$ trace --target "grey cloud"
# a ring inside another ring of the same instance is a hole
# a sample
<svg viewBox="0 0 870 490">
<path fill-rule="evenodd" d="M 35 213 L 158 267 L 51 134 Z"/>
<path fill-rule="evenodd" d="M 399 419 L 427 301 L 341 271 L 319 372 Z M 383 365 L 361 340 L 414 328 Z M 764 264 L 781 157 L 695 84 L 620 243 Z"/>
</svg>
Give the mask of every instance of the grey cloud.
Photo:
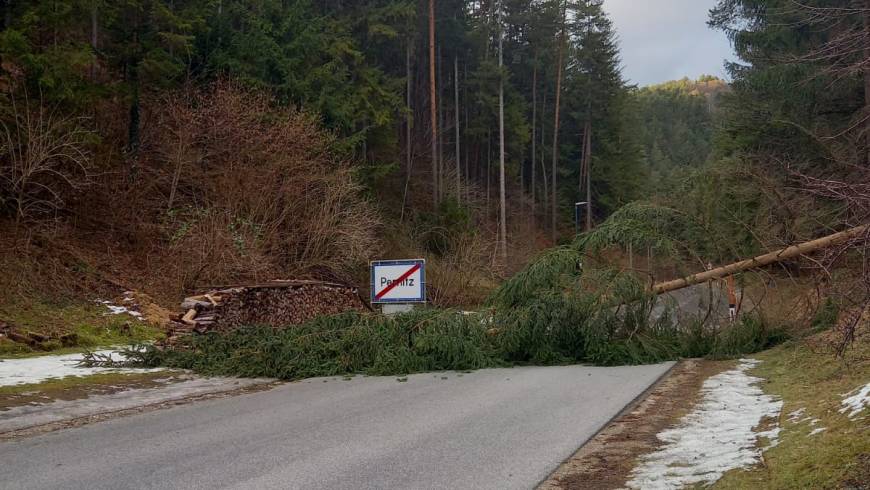
<svg viewBox="0 0 870 490">
<path fill-rule="evenodd" d="M 611 17 L 618 32 L 624 76 L 631 82 L 641 86 L 689 76 L 693 78 L 703 74 L 711 74 L 725 78 L 724 61 L 736 59 L 724 32 L 711 30 L 706 24 L 709 10 L 715 5 L 716 0 L 605 0 L 604 7 Z"/>
</svg>

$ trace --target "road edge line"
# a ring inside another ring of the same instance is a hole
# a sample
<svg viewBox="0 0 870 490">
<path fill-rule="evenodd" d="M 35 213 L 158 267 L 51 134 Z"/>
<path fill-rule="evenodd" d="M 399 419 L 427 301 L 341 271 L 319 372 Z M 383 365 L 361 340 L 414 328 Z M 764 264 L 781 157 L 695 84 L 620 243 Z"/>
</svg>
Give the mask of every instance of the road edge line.
<svg viewBox="0 0 870 490">
<path fill-rule="evenodd" d="M 539 489 L 559 472 L 564 466 L 578 455 L 588 444 L 599 436 L 619 419 L 632 411 L 641 403 L 673 373 L 677 367 L 683 365 L 688 359 L 680 359 L 675 362 L 643 391 L 630 401 L 616 414 L 608 420 L 600 427 L 566 458 L 559 463 L 555 468 L 536 484 L 533 488 Z"/>
</svg>

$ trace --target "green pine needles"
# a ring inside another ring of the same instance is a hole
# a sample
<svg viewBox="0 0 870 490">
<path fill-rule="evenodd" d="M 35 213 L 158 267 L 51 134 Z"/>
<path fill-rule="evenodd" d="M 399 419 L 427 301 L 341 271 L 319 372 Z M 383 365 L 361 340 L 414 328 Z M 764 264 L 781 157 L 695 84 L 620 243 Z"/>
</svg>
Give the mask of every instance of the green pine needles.
<svg viewBox="0 0 870 490">
<path fill-rule="evenodd" d="M 676 321 L 672 310 L 652 314 L 658 301 L 636 275 L 611 269 L 595 269 L 582 266 L 586 252 L 629 242 L 674 251 L 677 243 L 688 244 L 694 230 L 678 212 L 640 203 L 623 209 L 594 232 L 581 236 L 573 245 L 548 250 L 497 289 L 480 312 L 462 312 L 454 310 L 424 309 L 391 317 L 375 314 L 351 313 L 319 318 L 300 326 L 282 330 L 254 326 L 227 333 L 186 337 L 179 345 L 163 350 L 151 347 L 127 353 L 135 364 L 191 369 L 204 374 L 288 379 L 355 374 L 394 375 L 428 371 L 463 370 L 520 365 L 548 365 L 587 363 L 605 366 L 654 363 L 686 357 L 735 357 L 767 348 L 784 339 L 782 330 L 768 327 L 760 317 L 744 317 L 739 323 L 721 328 L 703 324 L 703 319 Z"/>
<path fill-rule="evenodd" d="M 746 318 L 742 322 L 723 330 L 697 325 L 687 327 L 676 325 L 667 313 L 653 321 L 650 314 L 654 302 L 633 279 L 625 275 L 614 274 L 610 285 L 603 292 L 593 293 L 575 289 L 543 292 L 511 308 L 491 307 L 480 312 L 428 309 L 391 317 L 375 314 L 352 313 L 320 318 L 299 327 L 282 330 L 265 327 L 248 327 L 224 334 L 214 333 L 188 337 L 171 349 L 160 350 L 152 347 L 127 353 L 135 364 L 190 369 L 208 375 L 229 375 L 249 377 L 271 377 L 290 380 L 312 377 L 359 374 L 392 375 L 445 370 L 464 370 L 517 365 L 551 365 L 586 363 L 605 366 L 654 363 L 686 357 L 726 357 L 740 355 L 768 347 L 782 336 L 778 331 L 770 329 L 758 318 Z"/>
</svg>

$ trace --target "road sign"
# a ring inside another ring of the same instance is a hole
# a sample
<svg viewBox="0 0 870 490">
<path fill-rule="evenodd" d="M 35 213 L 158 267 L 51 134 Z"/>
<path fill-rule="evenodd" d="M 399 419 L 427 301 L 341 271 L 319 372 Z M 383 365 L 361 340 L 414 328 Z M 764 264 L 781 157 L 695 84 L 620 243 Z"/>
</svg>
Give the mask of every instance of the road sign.
<svg viewBox="0 0 870 490">
<path fill-rule="evenodd" d="M 380 261 L 371 263 L 371 300 L 372 304 L 385 303 L 426 303 L 425 284 L 425 259 L 412 260 Z"/>
</svg>

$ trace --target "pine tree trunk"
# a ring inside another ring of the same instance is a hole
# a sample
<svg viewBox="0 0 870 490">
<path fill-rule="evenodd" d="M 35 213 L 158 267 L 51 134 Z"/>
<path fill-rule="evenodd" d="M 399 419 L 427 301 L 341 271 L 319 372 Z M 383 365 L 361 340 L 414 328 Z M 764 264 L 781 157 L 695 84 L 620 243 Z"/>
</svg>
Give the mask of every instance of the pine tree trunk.
<svg viewBox="0 0 870 490">
<path fill-rule="evenodd" d="M 585 123 L 581 134 L 580 149 L 580 156 L 578 170 L 578 187 L 579 195 L 583 195 L 585 191 L 585 185 L 587 166 L 586 154 L 588 130 L 587 126 Z"/>
<path fill-rule="evenodd" d="M 864 76 L 865 115 L 867 118 L 865 125 L 865 165 L 870 166 L 870 60 L 870 31 L 870 0 L 864 0 L 864 10 L 863 14 L 864 32 L 865 37 L 864 42 L 865 47 L 864 52 L 865 59 Z"/>
<path fill-rule="evenodd" d="M 487 215 L 490 211 L 491 185 L 491 130 L 487 128 L 487 150 L 486 173 L 486 203 Z"/>
<path fill-rule="evenodd" d="M 403 221 L 412 172 L 412 159 L 411 136 L 413 116 L 413 111 L 411 105 L 411 89 L 412 85 L 411 78 L 411 40 L 409 36 L 406 49 L 406 120 L 405 142 L 406 164 L 406 176 L 400 218 L 400 222 Z"/>
<path fill-rule="evenodd" d="M 443 200 L 446 190 L 444 175 L 444 146 L 443 142 L 445 127 L 444 122 L 443 99 L 443 62 L 441 54 L 441 45 L 439 44 L 437 50 L 437 96 L 438 126 L 439 130 L 438 135 L 438 178 L 439 200 Z"/>
<path fill-rule="evenodd" d="M 91 37 L 90 41 L 94 57 L 94 61 L 91 63 L 90 70 L 92 79 L 96 79 L 97 67 L 96 60 L 98 45 L 98 7 L 95 1 L 91 9 Z"/>
<path fill-rule="evenodd" d="M 459 83 L 458 56 L 454 56 L 454 111 L 455 137 L 455 150 L 456 190 L 456 199 L 458 204 L 462 203 L 461 195 L 462 183 L 460 133 L 460 121 L 459 116 L 460 112 L 459 103 Z"/>
<path fill-rule="evenodd" d="M 506 193 L 505 170 L 505 148 L 504 113 L 504 74 L 502 73 L 503 67 L 503 43 L 502 14 L 502 3 L 500 0 L 499 5 L 499 99 L 499 157 L 500 213 L 500 253 L 503 265 L 507 264 L 507 238 L 506 215 Z"/>
<path fill-rule="evenodd" d="M 530 186 L 531 208 L 531 217 L 533 226 L 535 222 L 536 200 L 536 143 L 537 105 L 537 57 L 536 55 L 533 69 L 532 92 L 532 127 L 531 150 L 531 182 Z"/>
<path fill-rule="evenodd" d="M 432 168 L 433 200 L 434 209 L 438 209 L 439 201 L 438 170 L 438 138 L 436 89 L 435 50 L 435 0 L 429 0 L 429 37 L 430 93 L 430 109 Z"/>
<path fill-rule="evenodd" d="M 546 105 L 547 97 L 545 91 L 541 105 L 541 124 L 540 151 L 539 160 L 542 171 L 543 193 L 541 201 L 543 204 L 543 214 L 545 224 L 548 215 L 549 191 L 549 182 L 546 165 L 545 152 L 546 148 L 545 147 L 546 136 L 545 132 L 546 126 Z"/>
<path fill-rule="evenodd" d="M 559 41 L 557 64 L 557 75 L 555 96 L 554 117 L 554 126 L 551 177 L 552 181 L 550 190 L 551 196 L 551 225 L 552 239 L 555 243 L 557 239 L 557 217 L 558 213 L 557 202 L 557 169 L 559 149 L 558 148 L 558 140 L 560 124 L 560 98 L 563 66 L 563 54 L 565 42 L 565 38 L 567 1 L 563 5 L 561 31 Z"/>
<path fill-rule="evenodd" d="M 592 139 L 592 124 L 589 120 L 586 125 L 586 143 L 585 147 L 586 185 L 586 230 L 589 231 L 592 229 L 592 198 L 591 191 Z"/>
<path fill-rule="evenodd" d="M 98 7 L 95 1 L 91 9 L 91 47 L 95 52 L 98 48 Z"/>
<path fill-rule="evenodd" d="M 471 180 L 469 156 L 469 146 L 467 142 L 464 146 L 465 153 L 464 158 L 464 170 L 466 186 L 466 202 L 470 204 L 471 198 Z M 463 77 L 464 81 L 463 88 L 463 98 L 466 102 L 464 109 L 464 133 L 467 138 L 468 132 L 469 117 L 468 102 L 468 91 L 467 68 L 467 62 L 464 62 L 464 70 Z"/>
<path fill-rule="evenodd" d="M 12 0 L 3 0 L 4 10 L 4 19 L 3 17 L 4 28 L 7 29 L 11 27 L 12 19 Z"/>
<path fill-rule="evenodd" d="M 858 238 L 867 238 L 870 225 L 863 225 L 848 230 L 807 242 L 792 246 L 752 258 L 675 280 L 657 284 L 652 287 L 652 292 L 656 294 L 662 294 L 705 282 L 710 280 L 717 279 L 748 270 L 758 268 L 810 253 L 821 249 L 845 243 Z"/>
</svg>

